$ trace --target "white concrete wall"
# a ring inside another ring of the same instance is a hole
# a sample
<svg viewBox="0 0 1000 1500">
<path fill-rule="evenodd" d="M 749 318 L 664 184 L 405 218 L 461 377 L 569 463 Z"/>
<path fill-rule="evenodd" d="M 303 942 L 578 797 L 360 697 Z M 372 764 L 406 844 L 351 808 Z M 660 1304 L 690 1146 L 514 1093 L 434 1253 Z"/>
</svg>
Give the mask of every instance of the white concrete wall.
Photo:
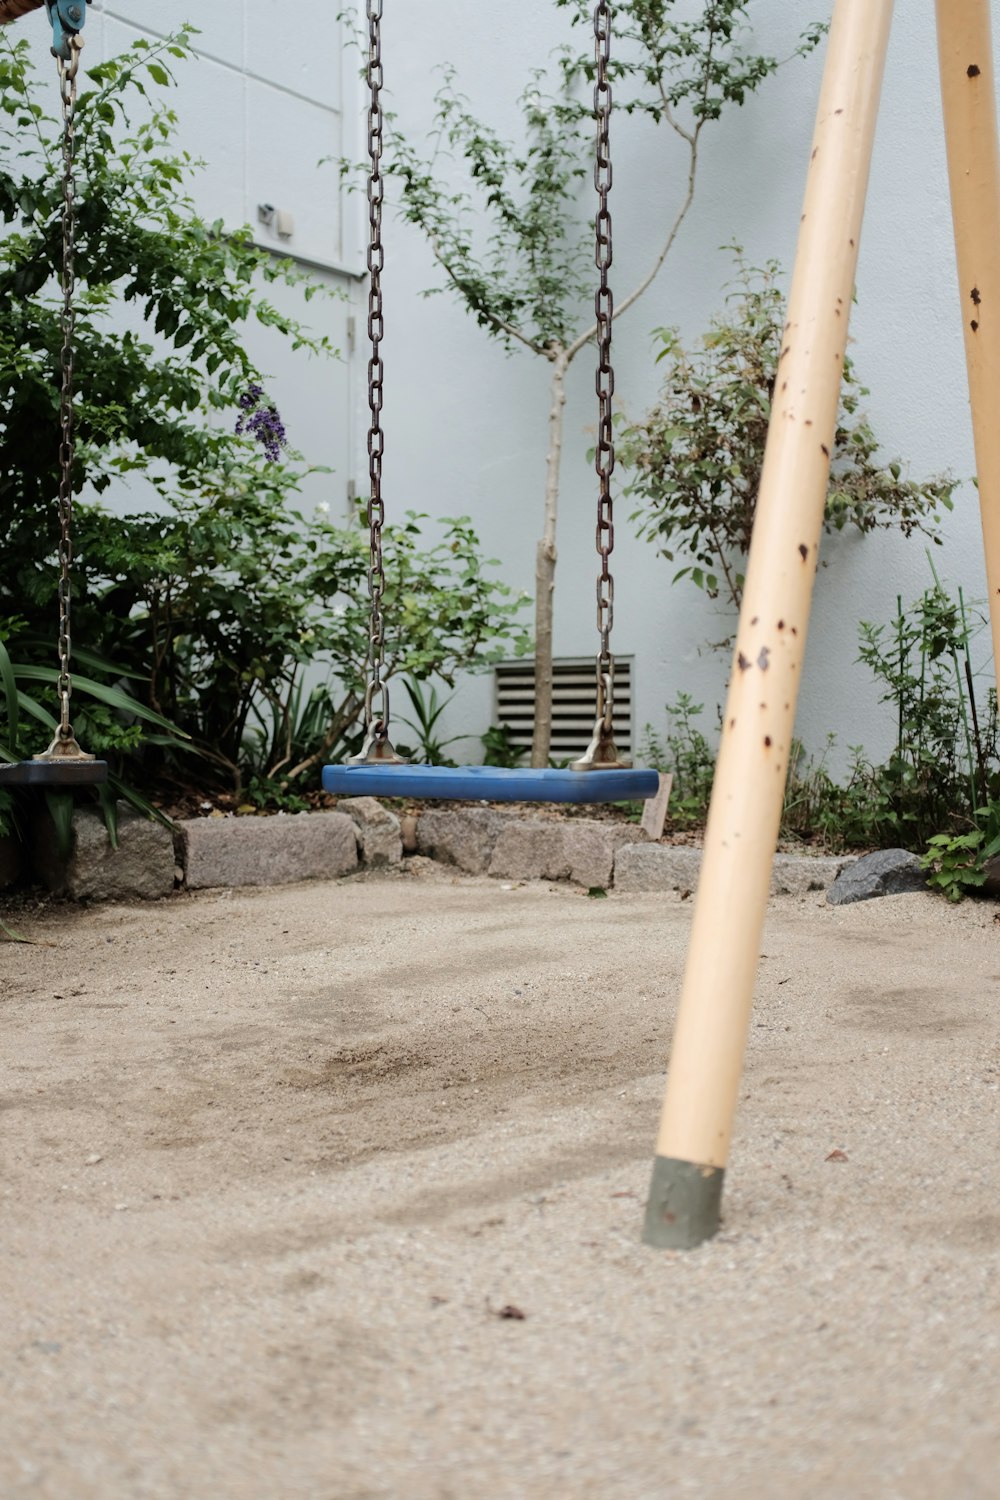
<svg viewBox="0 0 1000 1500">
<path fill-rule="evenodd" d="M 296 219 L 290 251 L 328 268 L 320 274 L 352 291 L 363 335 L 363 289 L 335 269 L 358 267 L 363 253 L 360 199 L 341 200 L 323 154 L 361 154 L 361 101 L 356 55 L 344 49 L 328 3 L 314 0 L 113 0 L 96 0 L 88 26 L 89 55 L 101 56 L 139 33 L 193 16 L 202 28 L 200 62 L 184 68 L 173 102 L 182 118 L 184 144 L 209 164 L 196 193 L 202 210 L 232 223 L 256 221 L 257 203 L 270 202 Z M 930 5 L 900 5 L 891 49 L 852 322 L 853 354 L 885 452 L 909 460 L 914 476 L 949 469 L 969 480 L 973 466 Z M 387 217 L 386 311 L 385 492 L 389 512 L 471 513 L 508 583 L 531 591 L 546 461 L 547 369 L 528 355 L 506 355 L 447 297 L 421 298 L 441 280 L 419 235 Z M 657 393 L 650 329 L 672 323 L 694 339 L 718 308 L 732 263 L 719 246 L 737 239 L 755 264 L 775 255 L 790 269 L 822 61 L 792 62 L 753 99 L 705 132 L 697 203 L 656 286 L 614 329 L 619 401 L 629 413 L 640 414 Z M 484 119 L 506 134 L 519 127 L 515 100 L 526 79 L 566 36 L 565 16 L 543 0 L 388 0 L 383 28 L 388 103 L 411 134 L 429 128 L 438 67 L 448 61 Z M 909 601 L 931 581 L 921 541 L 844 537 L 824 547 L 799 717 L 799 733 L 815 748 L 834 730 L 842 747 L 859 742 L 880 755 L 891 745 L 891 726 L 866 669 L 856 666 L 858 618 L 888 619 L 898 591 Z M 663 705 L 684 688 L 706 703 L 708 719 L 723 692 L 727 663 L 704 648 L 727 629 L 689 585 L 670 586 L 672 567 L 632 537 L 622 503 L 616 533 L 616 650 L 636 657 L 636 722 L 663 725 Z M 348 479 L 364 484 L 364 340 L 351 368 L 324 369 L 264 343 L 282 411 L 298 447 L 338 471 L 312 493 L 341 507 Z M 556 654 L 585 655 L 595 646 L 593 534 L 594 482 L 585 457 L 596 421 L 591 368 L 584 355 L 572 370 L 567 416 L 557 595 Z M 682 193 L 682 156 L 667 132 L 615 118 L 615 279 L 619 299 L 649 265 Z M 935 559 L 946 578 L 976 597 L 985 593 L 975 492 L 966 481 Z M 756 0 L 753 10 L 760 47 L 786 56 L 807 19 L 829 15 L 830 0 Z M 465 684 L 449 730 L 481 733 L 492 713 L 491 684 L 481 679 Z M 334 303 L 324 315 L 332 337 L 345 348 L 348 306 Z M 46 25 L 33 17 L 42 48 Z"/>
<path fill-rule="evenodd" d="M 853 354 L 860 377 L 872 390 L 868 409 L 889 456 L 902 456 L 917 476 L 949 469 L 968 479 L 973 464 L 939 100 L 932 6 L 900 5 L 891 46 L 852 321 Z M 473 514 L 509 582 L 531 590 L 534 546 L 540 527 L 545 450 L 546 376 L 540 361 L 502 352 L 446 296 L 421 301 L 420 290 L 441 284 L 424 243 L 406 227 L 396 228 L 386 264 L 386 504 Z M 627 412 L 640 414 L 657 391 L 649 330 L 676 323 L 687 338 L 698 336 L 719 304 L 731 261 L 718 247 L 736 239 L 754 264 L 775 256 L 791 268 L 822 63 L 820 55 L 791 63 L 752 100 L 705 133 L 698 197 L 670 260 L 648 296 L 614 326 L 618 397 Z M 517 130 L 514 100 L 526 77 L 566 35 L 563 14 L 539 0 L 470 5 L 460 0 L 415 0 L 386 8 L 383 51 L 392 104 L 412 131 L 428 126 L 436 66 L 447 60 L 457 67 L 459 85 L 496 129 Z M 859 742 L 880 755 L 892 746 L 892 727 L 867 670 L 857 664 L 857 620 L 889 618 L 899 591 L 908 602 L 931 582 L 922 542 L 877 536 L 826 540 L 797 727 L 805 742 L 819 748 L 834 730 L 842 747 Z M 726 631 L 689 584 L 670 587 L 671 566 L 631 536 L 623 503 L 615 553 L 617 651 L 636 655 L 636 724 L 663 722 L 663 705 L 684 688 L 706 703 L 706 718 L 721 697 L 728 665 L 703 649 Z M 584 458 L 596 421 L 591 370 L 583 356 L 571 375 L 559 545 L 556 654 L 577 655 L 594 646 L 592 478 Z M 682 191 L 682 156 L 666 134 L 621 117 L 614 124 L 615 282 L 622 295 L 650 264 Z M 966 482 L 934 558 L 945 576 L 979 598 L 985 594 L 976 493 Z M 761 48 L 786 56 L 807 19 L 830 15 L 830 1 L 760 0 L 753 7 Z M 490 711 L 486 684 L 467 692 L 469 729 Z"/>
</svg>

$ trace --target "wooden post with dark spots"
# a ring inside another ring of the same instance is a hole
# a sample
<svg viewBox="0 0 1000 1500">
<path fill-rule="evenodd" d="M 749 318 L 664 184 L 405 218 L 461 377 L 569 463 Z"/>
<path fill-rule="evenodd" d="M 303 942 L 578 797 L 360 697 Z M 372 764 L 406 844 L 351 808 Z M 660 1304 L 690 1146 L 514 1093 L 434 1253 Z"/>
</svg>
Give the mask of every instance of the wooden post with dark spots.
<svg viewBox="0 0 1000 1500">
<path fill-rule="evenodd" d="M 995 672 L 1000 687 L 1000 334 L 1000 170 L 989 0 L 937 0 L 937 29 L 942 98 L 960 293 L 989 599 Z"/>
<path fill-rule="evenodd" d="M 715 1233 L 750 1019 L 751 1003 L 780 818 L 826 498 L 866 188 L 892 12 L 892 0 L 837 0 L 833 15 L 769 430 L 693 921 L 644 1232 L 646 1243 L 667 1248 L 691 1248 Z"/>
</svg>

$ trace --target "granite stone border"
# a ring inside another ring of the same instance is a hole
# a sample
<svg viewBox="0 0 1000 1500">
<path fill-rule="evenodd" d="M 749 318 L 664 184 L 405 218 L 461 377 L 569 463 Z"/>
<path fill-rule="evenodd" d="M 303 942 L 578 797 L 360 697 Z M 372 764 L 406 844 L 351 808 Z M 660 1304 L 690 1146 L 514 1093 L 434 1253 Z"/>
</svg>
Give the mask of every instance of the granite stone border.
<svg viewBox="0 0 1000 1500">
<path fill-rule="evenodd" d="M 67 860 L 59 849 L 55 826 L 48 814 L 39 814 L 32 821 L 28 848 L 34 876 L 51 892 L 75 900 L 104 900 L 155 899 L 171 894 L 175 887 L 175 856 L 173 836 L 168 828 L 124 806 L 118 806 L 117 849 L 111 843 L 101 812 L 91 807 L 76 807 L 71 822 L 71 852 Z"/>
<path fill-rule="evenodd" d="M 245 888 L 351 876 L 363 870 L 399 867 L 408 856 L 427 858 L 465 873 L 510 882 L 541 880 L 570 883 L 578 888 L 638 892 L 689 892 L 697 886 L 702 856 L 699 848 L 650 842 L 638 826 L 582 817 L 545 818 L 518 811 L 479 806 L 429 807 L 398 817 L 375 798 L 340 798 L 334 811 L 264 816 L 211 816 L 178 822 L 173 831 L 122 808 L 118 850 L 112 849 L 100 815 L 95 809 L 77 809 L 73 821 L 73 851 L 68 862 L 60 858 L 51 821 L 40 816 L 31 833 L 33 873 L 52 891 L 78 900 L 156 898 L 178 889 Z M 776 855 L 771 893 L 800 895 L 826 891 L 857 862 L 849 857 Z M 0 871 L 13 870 L 12 859 Z"/>
</svg>

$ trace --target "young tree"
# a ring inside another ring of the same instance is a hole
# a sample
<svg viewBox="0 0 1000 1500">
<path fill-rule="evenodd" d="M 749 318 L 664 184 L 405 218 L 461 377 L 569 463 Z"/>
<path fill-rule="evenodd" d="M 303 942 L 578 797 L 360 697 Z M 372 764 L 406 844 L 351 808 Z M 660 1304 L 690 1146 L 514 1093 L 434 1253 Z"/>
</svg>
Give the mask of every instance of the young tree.
<svg viewBox="0 0 1000 1500">
<path fill-rule="evenodd" d="M 567 43 L 553 75 L 535 71 L 519 100 L 524 125 L 521 145 L 503 139 L 470 110 L 449 70 L 437 98 L 432 152 L 428 155 L 394 123 L 388 133 L 384 170 L 400 181 L 402 216 L 425 235 L 448 288 L 490 338 L 549 362 L 548 447 L 541 536 L 536 547 L 535 650 L 536 717 L 531 764 L 543 767 L 548 761 L 551 736 L 553 606 L 557 554 L 556 544 L 566 380 L 571 363 L 597 336 L 592 310 L 595 279 L 592 231 L 580 226 L 583 189 L 593 155 L 593 54 L 578 54 Z M 675 0 L 618 0 L 614 7 L 614 41 L 611 77 L 615 110 L 646 117 L 670 130 L 683 143 L 687 166 L 672 213 L 666 215 L 660 247 L 649 270 L 616 303 L 615 319 L 628 312 L 653 282 L 669 254 L 695 197 L 702 130 L 759 88 L 782 62 L 753 49 L 749 0 L 706 0 L 690 20 L 679 17 Z M 464 160 L 470 184 L 454 191 L 436 171 L 436 156 L 442 151 Z M 592 22 L 591 0 L 553 0 L 574 27 Z M 801 56 L 815 47 L 824 28 L 815 24 L 797 41 L 791 56 Z"/>
<path fill-rule="evenodd" d="M 776 261 L 759 268 L 749 266 L 735 246 L 736 276 L 729 289 L 725 312 L 715 317 L 698 347 L 685 350 L 675 329 L 657 329 L 664 380 L 659 400 L 643 419 L 622 427 L 618 454 L 629 476 L 624 493 L 638 503 L 632 518 L 668 561 L 681 562 L 672 581 L 687 579 L 712 598 L 721 598 L 728 619 L 738 614 L 758 495 L 774 388 L 781 351 L 786 299 Z M 915 481 L 905 475 L 901 461 L 883 462 L 876 438 L 860 406 L 868 391 L 861 385 L 851 360 L 845 360 L 825 517 L 826 531 L 898 529 L 906 537 L 917 531 L 937 543 L 936 525 L 940 511 L 950 510 L 957 481 L 947 476 Z"/>
</svg>

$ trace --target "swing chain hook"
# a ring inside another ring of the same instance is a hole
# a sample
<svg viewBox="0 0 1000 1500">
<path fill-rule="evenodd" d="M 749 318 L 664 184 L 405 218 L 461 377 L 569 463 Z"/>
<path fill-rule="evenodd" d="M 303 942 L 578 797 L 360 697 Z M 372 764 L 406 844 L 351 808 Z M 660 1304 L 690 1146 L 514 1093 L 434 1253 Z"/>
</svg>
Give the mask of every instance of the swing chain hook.
<svg viewBox="0 0 1000 1500">
<path fill-rule="evenodd" d="M 63 120 L 62 147 L 62 249 L 61 288 L 62 292 L 60 368 L 61 372 L 58 516 L 59 520 L 58 641 L 59 671 L 57 686 L 60 712 L 57 732 L 48 748 L 34 760 L 72 760 L 93 761 L 95 757 L 84 752 L 76 741 L 70 715 L 72 686 L 71 669 L 71 596 L 74 442 L 74 417 L 75 243 L 76 219 L 74 163 L 74 134 L 78 71 L 83 38 L 75 34 L 65 36 L 65 52 L 56 52 Z"/>
<path fill-rule="evenodd" d="M 384 331 L 381 280 L 384 258 L 381 229 L 384 186 L 381 168 L 383 138 L 381 34 L 382 0 L 367 0 L 369 48 L 366 76 L 369 89 L 367 136 L 369 160 L 368 196 L 370 235 L 367 260 L 369 274 L 368 329 L 371 350 L 368 366 L 368 399 L 370 415 L 368 443 L 370 490 L 366 517 L 369 530 L 369 563 L 367 579 L 370 604 L 370 619 L 368 652 L 369 676 L 365 697 L 365 738 L 358 756 L 350 757 L 347 764 L 406 764 L 405 759 L 397 755 L 389 740 L 389 694 L 385 676 L 385 625 L 382 609 L 385 581 L 382 547 L 384 508 L 382 496 L 382 464 L 384 436 L 381 424 L 384 369 L 380 346 Z M 375 712 L 375 698 L 381 699 L 379 713 Z"/>
<path fill-rule="evenodd" d="M 601 562 L 596 585 L 597 622 L 600 644 L 596 662 L 597 713 L 592 739 L 583 756 L 572 765 L 575 770 L 627 768 L 630 764 L 619 757 L 614 741 L 614 658 L 610 647 L 614 615 L 614 579 L 609 565 L 614 546 L 613 501 L 610 482 L 615 465 L 612 401 L 615 387 L 611 350 L 614 304 L 608 274 L 613 258 L 612 227 L 609 198 L 613 178 L 610 148 L 611 87 L 609 77 L 612 7 L 608 0 L 597 0 L 594 11 L 595 61 L 594 111 L 597 127 L 594 179 L 599 201 L 595 222 L 595 263 L 600 277 L 595 299 L 598 363 L 595 380 L 599 414 L 595 459 L 598 487 L 596 549 Z"/>
</svg>

